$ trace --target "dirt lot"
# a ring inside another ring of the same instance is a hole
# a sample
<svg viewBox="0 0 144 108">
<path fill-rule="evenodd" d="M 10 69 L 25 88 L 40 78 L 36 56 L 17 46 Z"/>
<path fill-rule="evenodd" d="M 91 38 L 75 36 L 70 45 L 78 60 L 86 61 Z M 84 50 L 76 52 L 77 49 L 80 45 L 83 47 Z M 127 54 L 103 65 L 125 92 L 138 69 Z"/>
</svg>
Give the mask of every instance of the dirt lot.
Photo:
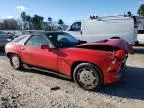
<svg viewBox="0 0 144 108">
<path fill-rule="evenodd" d="M 3 108 L 38 108 L 76 108 L 104 108 L 102 107 L 109 108 L 144 108 L 144 47 L 139 47 L 134 49 L 136 50 L 136 55 L 130 55 L 127 64 L 127 69 L 123 77 L 119 83 L 114 84 L 107 86 L 104 87 L 97 91 L 93 92 L 85 91 L 77 86 L 76 84 L 71 81 L 67 79 L 50 74 L 46 72 L 41 71 L 32 69 L 27 69 L 23 71 L 16 71 L 12 69 L 7 58 L 6 58 L 2 52 L 0 54 L 0 107 Z M 54 87 L 58 90 L 50 90 Z"/>
</svg>

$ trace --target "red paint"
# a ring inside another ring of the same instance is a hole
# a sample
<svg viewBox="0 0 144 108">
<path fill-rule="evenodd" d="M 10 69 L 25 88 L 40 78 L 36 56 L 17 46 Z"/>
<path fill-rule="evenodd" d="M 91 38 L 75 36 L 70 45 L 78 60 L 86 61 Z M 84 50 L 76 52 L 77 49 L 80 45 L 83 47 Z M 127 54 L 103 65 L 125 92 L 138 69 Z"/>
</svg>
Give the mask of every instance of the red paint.
<svg viewBox="0 0 144 108">
<path fill-rule="evenodd" d="M 93 64 L 97 66 L 101 69 L 103 77 L 104 83 L 104 84 L 108 84 L 119 80 L 120 77 L 118 76 L 122 73 L 120 71 L 122 63 L 117 59 L 115 58 L 117 57 L 121 59 L 121 61 L 123 61 L 127 55 L 127 54 L 124 52 L 129 51 L 126 46 L 122 48 L 122 45 L 117 41 L 113 41 L 117 39 L 115 39 L 107 43 L 101 43 L 83 44 L 86 45 L 107 45 L 120 46 L 121 49 L 114 53 L 109 51 L 91 50 L 93 49 L 77 48 L 77 47 L 53 49 L 49 50 L 45 48 L 31 46 L 16 44 L 10 44 L 5 47 L 6 54 L 11 53 L 9 52 L 18 54 L 23 62 L 36 66 L 54 70 L 57 72 L 58 71 L 70 77 L 71 77 L 71 68 L 74 62 L 88 62 Z M 126 51 L 123 50 L 126 49 Z"/>
</svg>

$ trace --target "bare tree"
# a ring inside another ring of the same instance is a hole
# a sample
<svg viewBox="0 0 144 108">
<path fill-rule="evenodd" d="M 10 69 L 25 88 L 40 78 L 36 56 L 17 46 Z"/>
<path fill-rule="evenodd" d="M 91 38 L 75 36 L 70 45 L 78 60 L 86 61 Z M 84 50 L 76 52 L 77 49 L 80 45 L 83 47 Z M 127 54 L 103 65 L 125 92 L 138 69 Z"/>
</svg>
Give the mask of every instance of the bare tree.
<svg viewBox="0 0 144 108">
<path fill-rule="evenodd" d="M 6 30 L 15 30 L 20 29 L 20 27 L 17 21 L 18 20 L 12 19 L 4 19 L 2 23 L 1 24 L 1 29 Z"/>
</svg>

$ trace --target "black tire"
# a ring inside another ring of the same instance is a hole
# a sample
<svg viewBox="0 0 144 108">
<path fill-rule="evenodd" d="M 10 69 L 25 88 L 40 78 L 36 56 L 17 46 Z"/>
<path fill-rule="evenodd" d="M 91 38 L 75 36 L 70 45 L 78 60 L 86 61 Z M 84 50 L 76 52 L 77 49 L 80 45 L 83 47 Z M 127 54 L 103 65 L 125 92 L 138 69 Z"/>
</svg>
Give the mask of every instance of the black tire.
<svg viewBox="0 0 144 108">
<path fill-rule="evenodd" d="M 102 84 L 103 81 L 100 69 L 94 65 L 89 63 L 82 63 L 80 64 L 74 69 L 73 76 L 74 81 L 82 88 L 86 90 L 90 90 L 90 91 L 98 89 Z"/>
<path fill-rule="evenodd" d="M 15 54 L 11 54 L 9 57 L 11 66 L 16 70 L 20 70 L 23 69 L 23 65 L 21 61 L 19 56 Z"/>
</svg>

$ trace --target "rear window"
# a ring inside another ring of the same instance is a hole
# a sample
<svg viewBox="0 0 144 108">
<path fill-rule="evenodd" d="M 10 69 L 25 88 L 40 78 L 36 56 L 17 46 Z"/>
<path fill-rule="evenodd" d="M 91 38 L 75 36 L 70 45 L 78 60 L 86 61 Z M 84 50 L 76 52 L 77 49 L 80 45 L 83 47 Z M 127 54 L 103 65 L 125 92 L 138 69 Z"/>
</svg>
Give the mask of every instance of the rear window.
<svg viewBox="0 0 144 108">
<path fill-rule="evenodd" d="M 21 36 L 16 38 L 12 41 L 10 42 L 12 43 L 17 43 L 21 41 L 22 40 L 28 36 Z"/>
</svg>

